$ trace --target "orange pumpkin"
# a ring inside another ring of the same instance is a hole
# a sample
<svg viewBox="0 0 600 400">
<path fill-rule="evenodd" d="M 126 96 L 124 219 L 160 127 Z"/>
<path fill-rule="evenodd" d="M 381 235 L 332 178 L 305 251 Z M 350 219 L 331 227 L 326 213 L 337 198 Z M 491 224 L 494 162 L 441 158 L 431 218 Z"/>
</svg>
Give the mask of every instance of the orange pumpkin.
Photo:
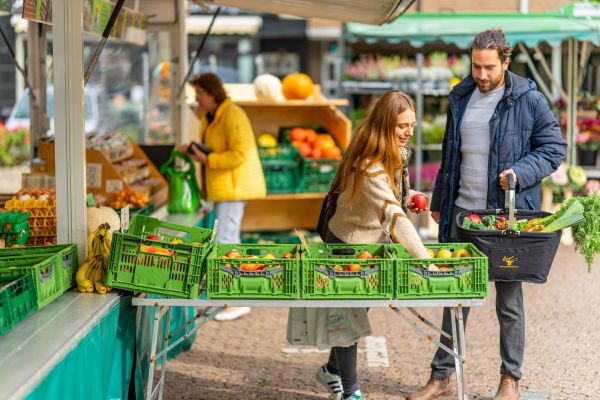
<svg viewBox="0 0 600 400">
<path fill-rule="evenodd" d="M 313 82 L 311 78 L 307 75 L 303 73 L 295 73 L 287 75 L 283 80 L 282 83 L 282 90 L 283 94 L 286 99 L 299 99 L 303 100 L 307 98 L 313 94 Z"/>
</svg>

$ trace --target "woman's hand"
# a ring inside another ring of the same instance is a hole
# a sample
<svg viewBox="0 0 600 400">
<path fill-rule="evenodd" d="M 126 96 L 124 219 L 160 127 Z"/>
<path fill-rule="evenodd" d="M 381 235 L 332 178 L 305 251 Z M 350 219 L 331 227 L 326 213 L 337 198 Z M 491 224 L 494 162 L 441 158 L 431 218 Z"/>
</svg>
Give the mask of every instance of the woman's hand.
<svg viewBox="0 0 600 400">
<path fill-rule="evenodd" d="M 207 160 L 207 155 L 203 152 L 198 150 L 195 146 L 191 146 L 192 154 L 191 154 L 187 152 L 188 148 L 190 148 L 190 144 L 185 144 L 177 147 L 176 149 L 181 152 L 187 154 L 195 161 L 204 164 L 206 164 Z"/>
<path fill-rule="evenodd" d="M 427 210 L 427 204 L 428 200 L 426 195 L 424 193 L 417 191 L 411 191 L 411 196 L 408 202 L 408 206 L 409 210 L 417 214 Z"/>
</svg>

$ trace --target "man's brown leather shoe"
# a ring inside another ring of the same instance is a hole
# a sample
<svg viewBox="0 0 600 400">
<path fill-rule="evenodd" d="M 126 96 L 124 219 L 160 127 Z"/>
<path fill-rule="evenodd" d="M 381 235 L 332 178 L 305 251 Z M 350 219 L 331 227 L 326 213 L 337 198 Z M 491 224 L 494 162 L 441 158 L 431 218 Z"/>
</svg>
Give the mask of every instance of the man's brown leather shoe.
<svg viewBox="0 0 600 400">
<path fill-rule="evenodd" d="M 502 374 L 500 382 L 496 396 L 495 395 L 494 400 L 519 400 L 520 396 L 518 390 L 518 381 L 514 379 L 511 375 L 506 374 Z"/>
<path fill-rule="evenodd" d="M 456 388 L 454 380 L 454 374 L 451 374 L 449 377 L 443 380 L 436 380 L 431 378 L 423 388 L 407 397 L 406 400 L 429 400 L 454 392 Z"/>
</svg>

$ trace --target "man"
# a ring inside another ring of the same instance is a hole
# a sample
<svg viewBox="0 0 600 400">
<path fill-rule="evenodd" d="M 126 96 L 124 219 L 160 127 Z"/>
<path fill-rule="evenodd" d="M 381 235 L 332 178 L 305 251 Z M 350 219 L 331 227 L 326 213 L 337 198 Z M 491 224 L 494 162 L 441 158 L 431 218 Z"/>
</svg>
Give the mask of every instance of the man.
<svg viewBox="0 0 600 400">
<path fill-rule="evenodd" d="M 443 145 L 442 164 L 437 176 L 430 209 L 434 220 L 439 224 L 439 242 L 457 242 L 455 215 L 465 209 L 495 209 L 504 207 L 504 192 L 508 187 L 507 175 L 512 174 L 516 183 L 516 208 L 521 209 L 539 210 L 541 200 L 541 180 L 558 168 L 566 153 L 566 145 L 557 122 L 550 110 L 546 99 L 536 88 L 535 83 L 508 71 L 512 50 L 501 28 L 482 32 L 475 36 L 470 48 L 472 64 L 471 75 L 463 79 L 450 93 L 446 129 Z M 496 312 L 500 327 L 501 380 L 495 400 L 519 399 L 518 387 L 525 344 L 524 306 L 521 282 L 496 282 Z M 425 400 L 448 394 L 456 389 L 452 378 L 454 371 L 454 358 L 439 348 L 431 363 L 431 377 L 425 387 L 409 396 L 407 400 Z M 449 309 L 444 309 L 443 330 L 451 334 L 451 317 Z M 469 309 L 464 308 L 464 322 L 466 326 Z M 451 348 L 451 342 L 442 336 L 441 341 Z"/>
</svg>

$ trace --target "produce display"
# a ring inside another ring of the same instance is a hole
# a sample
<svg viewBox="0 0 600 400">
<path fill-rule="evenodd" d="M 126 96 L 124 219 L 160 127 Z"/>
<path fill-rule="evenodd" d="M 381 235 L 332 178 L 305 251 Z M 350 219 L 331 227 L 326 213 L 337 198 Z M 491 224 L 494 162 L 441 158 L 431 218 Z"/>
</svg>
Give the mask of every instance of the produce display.
<svg viewBox="0 0 600 400">
<path fill-rule="evenodd" d="M 317 133 L 313 128 L 303 128 L 297 127 L 289 130 L 288 135 L 289 139 L 303 157 L 310 159 L 332 159 L 337 160 L 341 159 L 342 154 L 340 149 L 336 144 L 332 137 L 327 133 Z"/>
<path fill-rule="evenodd" d="M 295 73 L 287 75 L 283 80 L 282 83 L 282 91 L 285 98 L 289 100 L 296 99 L 304 100 L 311 96 L 314 90 L 313 83 L 312 79 L 307 75 L 303 73 Z"/>
<path fill-rule="evenodd" d="M 542 218 L 524 219 L 516 219 L 512 230 L 528 232 L 555 232 L 565 228 L 572 227 L 575 238 L 576 249 L 584 256 L 590 272 L 594 257 L 600 253 L 600 196 L 596 194 L 587 196 L 573 197 L 564 202 L 555 213 Z M 508 229 L 508 222 L 505 216 L 486 215 L 482 217 L 473 213 L 463 219 L 461 227 L 468 230 L 483 231 L 504 230 Z"/>
<path fill-rule="evenodd" d="M 93 292 L 94 290 L 98 293 L 103 294 L 112 290 L 112 288 L 106 285 L 106 276 L 112 237 L 110 224 L 104 223 L 99 226 L 92 232 L 88 234 L 88 256 L 85 262 L 78 269 L 76 275 L 76 280 L 79 291 L 84 292 Z"/>
<path fill-rule="evenodd" d="M 154 165 L 140 147 L 119 133 L 105 133 L 86 136 L 86 176 L 87 192 L 97 196 L 98 200 L 115 208 L 121 208 L 128 204 L 133 208 L 144 208 L 150 201 L 158 207 L 165 203 L 168 197 L 168 184 Z M 34 172 L 56 173 L 54 142 L 40 143 L 40 157 L 46 162 L 43 166 L 34 168 Z"/>
<path fill-rule="evenodd" d="M 147 206 L 149 201 L 149 195 L 138 192 L 133 189 L 128 188 L 124 190 L 119 192 L 114 196 L 114 200 L 109 204 L 111 208 L 115 208 L 119 209 L 124 207 L 128 205 L 133 208 L 142 208 Z"/>
<path fill-rule="evenodd" d="M 23 217 L 10 221 L 5 221 L 11 225 L 10 232 L 4 232 L 0 233 L 6 235 L 5 241 L 10 244 L 51 245 L 56 241 L 56 196 L 55 189 L 33 188 L 19 190 L 12 199 L 6 201 L 4 208 L 8 211 L 15 213 L 21 213 L 22 216 L 28 216 L 27 227 L 23 224 Z M 8 227 L 5 222 L 4 227 L 5 231 L 9 231 Z"/>
</svg>

